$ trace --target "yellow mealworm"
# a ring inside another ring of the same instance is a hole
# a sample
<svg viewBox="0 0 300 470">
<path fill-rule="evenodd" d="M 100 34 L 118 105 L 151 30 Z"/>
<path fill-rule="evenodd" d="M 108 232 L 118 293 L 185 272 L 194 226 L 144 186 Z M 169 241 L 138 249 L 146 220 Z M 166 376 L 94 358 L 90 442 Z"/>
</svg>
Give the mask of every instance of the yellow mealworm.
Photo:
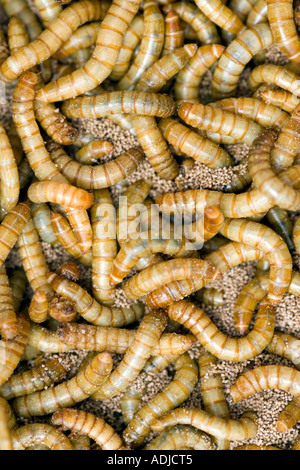
<svg viewBox="0 0 300 470">
<path fill-rule="evenodd" d="M 266 103 L 275 105 L 286 111 L 290 113 L 293 112 L 296 107 L 300 102 L 300 99 L 292 93 L 286 90 L 278 88 L 275 89 L 271 88 L 263 88 L 259 87 L 258 91 L 260 96 Z"/>
<path fill-rule="evenodd" d="M 30 324 L 30 328 L 28 340 L 28 344 L 38 350 L 47 353 L 61 353 L 66 352 L 72 349 L 65 344 L 61 340 L 56 332 L 48 329 L 37 324 L 33 322 Z"/>
<path fill-rule="evenodd" d="M 171 382 L 166 386 L 164 390 L 156 395 L 137 411 L 133 419 L 124 430 L 122 435 L 125 442 L 132 447 L 136 447 L 140 445 L 150 433 L 152 424 L 156 419 L 178 406 L 186 400 L 193 390 L 198 380 L 198 369 L 197 362 L 190 357 L 188 353 L 184 353 L 174 362 L 175 372 L 174 376 Z"/>
<path fill-rule="evenodd" d="M 163 285 L 172 281 L 188 279 L 192 277 L 200 278 L 207 282 L 213 279 L 217 279 L 221 276 L 220 272 L 209 263 L 203 260 L 191 258 L 180 259 L 180 258 L 161 262 L 147 268 L 134 276 L 123 285 L 124 292 L 129 299 L 136 299 L 148 293 L 153 291 Z"/>
<path fill-rule="evenodd" d="M 253 69 L 250 74 L 249 81 L 249 85 L 252 90 L 255 90 L 259 85 L 263 83 L 275 85 L 288 91 L 297 96 L 300 96 L 300 92 L 299 77 L 298 75 L 288 70 L 283 66 L 276 65 L 270 64 L 263 64 Z"/>
<path fill-rule="evenodd" d="M 37 287 L 32 297 L 28 310 L 29 315 L 31 320 L 35 322 L 36 323 L 41 323 L 45 321 L 47 319 L 48 315 L 48 306 L 49 308 L 47 294 L 43 289 L 43 287 Z"/>
<path fill-rule="evenodd" d="M 181 424 L 190 425 L 220 439 L 233 440 L 241 441 L 251 438 L 255 436 L 257 431 L 257 415 L 252 411 L 246 411 L 240 419 L 233 419 L 214 416 L 203 410 L 192 408 L 177 408 L 177 409 L 167 414 L 152 424 L 151 428 L 156 431 L 162 431 L 163 428 Z"/>
<path fill-rule="evenodd" d="M 78 282 L 80 275 L 80 271 L 78 266 L 74 263 L 70 261 L 68 261 L 64 263 L 57 269 L 57 274 L 60 274 L 74 282 Z"/>
<path fill-rule="evenodd" d="M 181 19 L 191 27 L 196 34 L 196 37 L 186 39 L 190 40 L 194 40 L 198 39 L 202 44 L 212 44 L 220 42 L 220 38 L 216 27 L 214 23 L 194 4 L 183 1 L 179 1 L 166 6 L 163 11 L 168 11 L 170 8 L 175 11 Z"/>
<path fill-rule="evenodd" d="M 153 311 L 145 315 L 141 321 L 135 333 L 135 336 L 121 361 L 110 375 L 105 383 L 93 394 L 93 398 L 97 400 L 101 400 L 115 396 L 125 390 L 133 381 L 138 375 L 143 368 L 152 351 L 154 345 L 155 346 L 167 324 L 167 317 L 165 313 L 153 310 Z"/>
<path fill-rule="evenodd" d="M 277 331 L 276 330 L 273 337 L 266 349 L 269 353 L 275 354 L 285 358 L 289 360 L 294 364 L 297 369 L 300 369 L 300 340 L 293 335 L 287 334 Z"/>
<path fill-rule="evenodd" d="M 34 3 L 37 9 L 38 9 L 38 13 L 45 27 L 48 27 L 51 22 L 62 12 L 62 6 L 58 4 L 55 0 L 34 0 Z"/>
<path fill-rule="evenodd" d="M 46 360 L 39 365 L 28 370 L 17 374 L 13 374 L 7 381 L 6 383 L 1 386 L 0 391 L 1 396 L 8 400 L 20 396 L 29 394 L 35 391 L 44 389 L 54 383 L 62 380 L 66 373 L 66 369 L 56 358 Z"/>
<path fill-rule="evenodd" d="M 251 331 L 247 336 L 240 338 L 230 338 L 221 332 L 204 312 L 189 301 L 183 300 L 173 304 L 168 307 L 168 313 L 171 318 L 185 325 L 198 340 L 210 353 L 223 360 L 237 361 L 238 362 L 254 357 L 262 352 L 271 340 L 274 332 L 275 320 L 275 311 L 271 304 L 266 300 L 261 301 L 256 321 Z"/>
<path fill-rule="evenodd" d="M 107 141 L 95 140 L 82 146 L 77 152 L 76 155 L 76 159 L 79 163 L 84 164 L 91 164 L 96 162 L 94 161 L 104 156 L 109 153 L 113 150 L 113 145 Z"/>
<path fill-rule="evenodd" d="M 51 285 L 55 291 L 63 297 L 67 298 L 75 303 L 75 307 L 78 313 L 87 321 L 99 326 L 109 326 L 120 327 L 132 323 L 142 317 L 144 312 L 144 307 L 141 303 L 137 303 L 128 308 L 121 308 L 104 306 L 98 302 L 88 294 L 88 292 L 78 285 L 60 275 L 56 275 L 51 281 Z"/>
<path fill-rule="evenodd" d="M 237 15 L 219 0 L 196 0 L 196 4 L 201 11 L 214 23 L 226 31 L 230 32 L 234 34 L 238 34 L 244 27 L 242 22 Z"/>
<path fill-rule="evenodd" d="M 28 317 L 24 314 L 18 314 L 18 333 L 13 340 L 8 340 L 0 339 L 0 386 L 2 386 L 9 378 L 11 376 L 18 365 L 25 348 L 28 339 L 30 324 Z"/>
<path fill-rule="evenodd" d="M 12 210 L 17 204 L 19 199 L 20 187 L 18 171 L 17 165 L 11 145 L 7 134 L 3 126 L 0 126 L 0 175 L 1 179 L 0 194 L 0 203 L 2 210 L 6 213 Z"/>
<path fill-rule="evenodd" d="M 228 7 L 238 16 L 243 23 L 245 23 L 245 21 L 252 8 L 255 3 L 256 0 L 231 0 L 229 3 Z"/>
<path fill-rule="evenodd" d="M 93 234 L 92 276 L 92 285 L 93 295 L 96 300 L 107 305 L 112 305 L 114 302 L 115 288 L 110 283 L 110 276 L 113 266 L 113 261 L 117 254 L 117 242 L 116 229 L 115 210 L 110 193 L 108 189 L 94 191 L 94 203 L 91 209 L 91 219 Z"/>
<path fill-rule="evenodd" d="M 67 154 L 62 147 L 54 143 L 49 149 L 52 160 L 56 166 L 70 183 L 83 189 L 100 189 L 109 187 L 123 180 L 137 168 L 138 164 L 143 158 L 143 152 L 138 148 L 133 148 L 125 152 L 114 159 L 106 163 L 94 166 L 88 165 L 83 165 L 75 161 L 70 157 Z"/>
<path fill-rule="evenodd" d="M 9 275 L 9 282 L 11 290 L 11 294 L 14 308 L 15 312 L 19 312 L 19 310 L 27 285 L 27 277 L 23 268 L 17 267 L 18 268 L 14 268 L 13 272 Z"/>
<path fill-rule="evenodd" d="M 136 389 L 129 387 L 124 393 L 120 401 L 120 404 L 123 420 L 126 426 L 133 418 L 140 406 L 141 400 L 145 392 L 145 384 L 141 387 Z"/>
<path fill-rule="evenodd" d="M 165 18 L 165 30 L 164 43 L 162 52 L 162 56 L 166 55 L 172 52 L 176 49 L 184 46 L 184 33 L 182 25 L 180 20 L 178 16 L 174 10 L 169 10 Z"/>
<path fill-rule="evenodd" d="M 282 1 L 266 0 L 268 20 L 276 44 L 293 62 L 300 63 L 300 43 L 294 20 L 293 1 L 289 0 Z"/>
<path fill-rule="evenodd" d="M 182 352 L 174 355 L 170 354 L 168 355 L 150 356 L 143 369 L 143 371 L 152 376 L 162 371 L 171 364 L 171 362 L 175 361 L 182 353 Z"/>
<path fill-rule="evenodd" d="M 141 1 L 139 0 L 121 0 L 114 0 L 105 15 L 99 29 L 97 37 L 96 46 L 90 58 L 85 65 L 68 75 L 50 83 L 38 92 L 37 98 L 42 101 L 53 102 L 75 97 L 93 89 L 109 76 L 117 60 L 122 44 L 123 37 L 132 20 L 138 11 Z"/>
<path fill-rule="evenodd" d="M 247 17 L 246 22 L 247 27 L 251 27 L 256 24 L 260 23 L 264 23 L 268 21 L 267 12 L 267 5 L 266 0 L 257 0 L 249 13 Z"/>
<path fill-rule="evenodd" d="M 69 407 L 85 399 L 101 386 L 102 383 L 106 381 L 112 369 L 112 359 L 110 353 L 104 352 L 94 357 L 83 370 L 77 373 L 74 377 L 51 388 L 36 392 L 23 396 L 15 398 L 13 402 L 13 407 L 17 415 L 25 417 L 46 415 L 54 412 L 63 407 Z"/>
<path fill-rule="evenodd" d="M 0 426 L 0 450 L 2 451 L 9 450 L 13 450 L 13 444 L 11 434 L 11 430 L 9 424 L 9 417 L 10 413 L 9 412 L 10 406 L 6 400 L 4 398 L 0 397 L 0 419 L 1 417 Z"/>
<path fill-rule="evenodd" d="M 0 69 L 0 73 L 3 79 L 9 81 L 13 80 L 29 69 L 51 57 L 62 45 L 80 25 L 86 22 L 102 19 L 106 13 L 105 8 L 102 8 L 103 3 L 99 4 L 93 0 L 81 0 L 63 10 L 53 22 L 39 36 L 36 40 L 25 46 L 8 58 L 2 65 Z"/>
<path fill-rule="evenodd" d="M 95 44 L 100 24 L 100 22 L 92 22 L 77 29 L 71 36 L 53 56 L 56 59 L 61 59 L 66 57 L 70 55 L 79 50 L 86 48 Z"/>
<path fill-rule="evenodd" d="M 112 427 L 101 418 L 95 416 L 94 414 L 74 409 L 61 409 L 52 415 L 52 425 L 59 426 L 64 430 L 69 430 L 80 434 L 87 435 L 92 439 L 100 446 L 102 450 L 127 450 L 122 440 Z"/>
<path fill-rule="evenodd" d="M 164 39 L 164 19 L 160 9 L 154 1 L 150 0 L 146 0 L 144 4 L 144 30 L 137 54 L 128 70 L 118 83 L 117 88 L 120 90 L 133 90 L 143 74 L 151 65 L 158 60 L 162 51 Z"/>
<path fill-rule="evenodd" d="M 210 437 L 206 434 L 198 430 L 193 427 L 185 425 L 179 425 L 168 428 L 169 429 L 161 433 L 150 442 L 143 450 L 174 450 L 183 449 L 206 450 L 215 450 L 215 447 L 212 442 Z"/>
<path fill-rule="evenodd" d="M 212 168 L 217 168 L 231 166 L 232 160 L 228 153 L 222 148 L 208 139 L 202 137 L 192 130 L 175 119 L 169 118 L 164 118 L 159 121 L 159 127 L 165 139 L 171 144 L 176 146 L 187 155 L 202 163 L 203 163 Z"/>
<path fill-rule="evenodd" d="M 69 439 L 63 434 L 64 433 L 53 426 L 46 423 L 33 423 L 24 425 L 13 431 L 12 436 L 13 449 L 17 451 L 18 450 L 25 450 L 33 446 L 39 445 L 43 445 L 47 447 L 47 450 L 53 450 L 57 451 L 62 450 L 73 450 L 73 447 Z"/>
<path fill-rule="evenodd" d="M 274 171 L 278 172 L 288 168 L 292 165 L 298 152 L 298 150 L 300 143 L 300 103 L 292 112 L 290 117 L 286 124 L 282 127 L 280 131 L 277 139 L 271 152 L 271 161 L 274 168 Z"/>
<path fill-rule="evenodd" d="M 18 325 L 16 313 L 14 308 L 12 296 L 8 278 L 4 263 L 0 268 L 0 329 L 1 335 L 3 340 L 13 339 L 17 335 L 18 331 Z"/>
<path fill-rule="evenodd" d="M 176 76 L 174 87 L 175 98 L 178 104 L 182 100 L 192 102 L 199 102 L 199 89 L 203 75 L 220 57 L 224 50 L 224 46 L 217 44 L 203 46 L 198 48 L 196 53 L 189 61 L 186 65 Z"/>
<path fill-rule="evenodd" d="M 112 353 L 124 354 L 127 350 L 135 337 L 136 331 L 122 328 L 110 327 L 99 327 L 92 325 L 88 325 L 69 323 L 64 323 L 59 328 L 55 336 L 52 334 L 55 340 L 59 338 L 61 342 L 70 348 L 77 348 L 89 351 L 94 351 L 101 352 L 105 350 Z M 172 355 L 181 353 L 189 349 L 195 343 L 195 338 L 191 335 L 182 335 L 174 333 L 163 333 L 157 343 L 153 348 L 151 352 L 152 355 Z M 38 341 L 34 341 L 34 345 L 38 345 Z M 41 330 L 36 333 L 42 333 Z M 45 348 L 42 344 L 43 351 Z M 50 335 L 47 332 L 47 337 Z M 29 341 L 32 341 L 30 336 Z M 46 331 L 44 333 L 46 337 Z"/>
<path fill-rule="evenodd" d="M 13 2 L 9 0 L 1 0 L 1 3 L 6 13 L 10 17 L 15 16 L 24 23 L 28 31 L 30 38 L 33 39 L 41 33 L 42 29 L 37 17 L 32 11 L 25 0 L 17 0 Z"/>
<path fill-rule="evenodd" d="M 31 213 L 34 224 L 39 236 L 41 241 L 51 244 L 49 245 L 54 245 L 58 243 L 58 241 L 51 225 L 51 221 L 50 214 L 51 212 L 49 206 L 45 203 L 31 203 Z"/>
<path fill-rule="evenodd" d="M 224 304 L 224 300 L 223 293 L 218 290 L 219 289 L 213 288 L 205 287 L 196 292 L 196 298 L 206 305 L 213 305 L 218 307 L 223 305 Z"/>
<path fill-rule="evenodd" d="M 25 26 L 23 22 L 15 16 L 11 16 L 9 20 L 7 33 L 8 37 L 8 42 L 10 54 L 11 55 L 17 51 L 17 50 L 25 45 L 29 42 L 29 37 Z"/>
<path fill-rule="evenodd" d="M 43 181 L 39 182 L 33 183 L 28 188 L 27 194 L 30 200 L 35 203 L 51 202 L 54 203 L 73 208 L 82 209 L 86 209 L 90 208 L 93 202 L 93 194 L 70 184 L 52 181 Z"/>
</svg>

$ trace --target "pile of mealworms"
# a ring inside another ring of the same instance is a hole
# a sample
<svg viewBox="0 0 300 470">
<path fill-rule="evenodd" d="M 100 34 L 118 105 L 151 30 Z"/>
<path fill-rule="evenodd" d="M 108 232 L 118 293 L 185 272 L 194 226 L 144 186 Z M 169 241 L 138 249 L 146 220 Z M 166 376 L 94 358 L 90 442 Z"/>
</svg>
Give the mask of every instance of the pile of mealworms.
<svg viewBox="0 0 300 470">
<path fill-rule="evenodd" d="M 10 99 L 11 121 L 0 126 L 0 450 L 50 449 L 55 450 L 228 450 L 234 440 L 237 450 L 278 450 L 276 445 L 252 443 L 258 431 L 259 417 L 254 409 L 246 409 L 239 417 L 232 416 L 218 366 L 221 361 L 234 365 L 253 361 L 265 352 L 279 358 L 272 363 L 246 367 L 230 388 L 230 399 L 236 403 L 262 392 L 277 390 L 289 394 L 289 399 L 276 418 L 276 431 L 283 434 L 297 428 L 300 417 L 300 328 L 292 334 L 276 328 L 276 309 L 287 293 L 300 297 L 300 271 L 293 260 L 294 253 L 300 254 L 300 51 L 300 2 L 269 0 L 200 0 L 194 2 L 165 0 L 31 0 L 0 0 L 6 18 L 0 31 L 0 88 Z M 236 166 L 228 149 L 230 145 L 246 145 L 249 150 L 242 161 L 246 171 L 236 173 L 222 191 L 203 188 L 170 191 L 151 198 L 152 183 L 146 177 L 130 183 L 130 178 L 146 160 L 159 180 L 173 183 L 183 170 L 188 173 L 198 163 L 218 172 Z M 255 263 L 255 275 L 240 291 L 232 313 L 236 334 L 230 337 L 215 324 L 205 306 L 223 306 L 222 292 L 213 286 L 233 268 L 249 262 Z M 84 140 L 74 122 L 106 118 L 134 136 L 138 144 L 114 158 L 103 159 L 114 150 L 111 142 L 93 137 Z M 123 426 L 120 432 L 99 413 L 92 413 L 81 406 L 87 399 L 102 403 L 119 396 Z M 43 245 L 64 250 L 71 260 L 50 271 Z M 155 377 L 167 369 L 173 371 L 172 379 L 146 402 L 142 399 Z M 71 377 L 61 356 L 83 350 L 83 359 Z M 210 71 L 212 101 L 201 104 L 200 87 L 205 74 Z M 277 47 L 285 60 L 284 66 L 268 62 L 270 48 Z M 91 292 L 83 286 L 79 266 L 91 268 Z M 240 79 L 247 68 L 250 96 L 239 96 Z M 22 265 L 10 272 L 6 264 L 15 249 Z M 198 387 L 200 407 L 185 405 Z M 300 436 L 296 436 L 289 449 L 300 450 Z M 127 305 L 116 305 L 120 289 Z M 144 386 L 132 387 L 138 379 Z M 116 191 L 121 196 L 116 204 Z"/>
</svg>

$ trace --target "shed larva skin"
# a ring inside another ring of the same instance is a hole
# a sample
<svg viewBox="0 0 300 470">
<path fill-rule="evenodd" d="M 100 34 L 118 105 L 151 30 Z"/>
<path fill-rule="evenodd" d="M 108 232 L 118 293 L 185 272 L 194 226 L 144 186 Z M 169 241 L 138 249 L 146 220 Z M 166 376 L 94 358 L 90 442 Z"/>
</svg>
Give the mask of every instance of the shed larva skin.
<svg viewBox="0 0 300 470">
<path fill-rule="evenodd" d="M 110 277 L 113 267 L 113 263 L 118 251 L 117 243 L 115 210 L 111 196 L 108 189 L 94 191 L 94 203 L 90 211 L 93 234 L 92 267 L 92 289 L 94 298 L 101 303 L 108 305 L 114 304 L 115 289 L 110 282 Z"/>
<path fill-rule="evenodd" d="M 98 20 L 104 18 L 106 8 L 102 9 L 101 4 L 92 0 L 81 0 L 63 10 L 55 20 L 40 34 L 38 38 L 27 46 L 23 47 L 4 62 L 0 68 L 0 73 L 3 80 L 8 81 L 14 80 L 24 72 L 30 69 L 36 65 L 43 62 L 54 54 L 79 26 L 86 22 Z"/>
<path fill-rule="evenodd" d="M 18 267 L 14 269 L 12 273 L 9 276 L 9 282 L 11 290 L 11 294 L 14 308 L 15 312 L 19 312 L 19 310 L 27 285 L 27 277 L 23 268 Z"/>
<path fill-rule="evenodd" d="M 104 352 L 94 357 L 83 370 L 77 373 L 74 377 L 51 388 L 31 393 L 31 394 L 15 398 L 13 402 L 13 407 L 17 415 L 22 417 L 41 416 L 53 413 L 63 407 L 69 407 L 87 398 L 92 394 L 100 387 L 102 383 L 106 381 L 112 369 L 112 359 L 110 353 Z"/>
<path fill-rule="evenodd" d="M 165 17 L 165 28 L 164 43 L 162 53 L 162 57 L 174 51 L 174 50 L 184 46 L 184 31 L 180 20 L 178 16 L 174 10 L 170 10 Z"/>
<path fill-rule="evenodd" d="M 1 396 L 8 400 L 20 396 L 29 394 L 33 392 L 47 388 L 50 385 L 63 379 L 66 373 L 65 367 L 55 358 L 50 358 L 39 365 L 27 371 L 14 374 L 1 386 L 0 391 Z"/>
<path fill-rule="evenodd" d="M 273 41 L 273 37 L 269 26 L 265 23 L 260 23 L 242 31 L 227 47 L 219 59 L 217 66 L 213 74 L 212 91 L 214 98 L 225 98 L 235 95 L 238 82 L 241 74 L 247 64 L 258 53 L 262 50 L 272 45 Z"/>
<path fill-rule="evenodd" d="M 178 321 L 191 331 L 192 334 L 197 337 L 198 341 L 212 354 L 222 360 L 228 360 L 238 362 L 254 357 L 262 352 L 271 340 L 274 332 L 275 320 L 275 312 L 273 307 L 266 299 L 261 301 L 256 321 L 252 329 L 247 336 L 240 338 L 231 338 L 222 333 L 202 310 L 187 300 L 180 301 L 173 304 L 168 307 L 168 315 L 174 320 Z"/>
<path fill-rule="evenodd" d="M 94 164 L 95 160 L 104 156 L 108 153 L 112 152 L 114 147 L 109 141 L 95 140 L 84 145 L 77 151 L 76 155 L 76 159 L 79 163 L 84 164 Z"/>
<path fill-rule="evenodd" d="M 271 89 L 260 89 L 261 87 L 257 90 L 259 90 L 259 95 L 266 103 L 271 104 L 279 107 L 283 110 L 289 113 L 293 112 L 296 107 L 300 102 L 300 99 L 290 92 L 286 90 L 277 88 L 275 89 L 269 88 Z"/>
<path fill-rule="evenodd" d="M 0 175 L 1 179 L 0 196 L 0 203 L 2 211 L 6 213 L 12 210 L 17 204 L 19 199 L 20 187 L 18 171 L 17 165 L 11 144 L 7 134 L 3 126 L 0 126 L 0 153 L 1 157 L 0 162 Z"/>
<path fill-rule="evenodd" d="M 93 190 L 102 189 L 114 185 L 123 180 L 137 168 L 138 164 L 143 158 L 143 152 L 138 148 L 133 148 L 125 152 L 114 159 L 108 162 L 94 166 L 88 165 L 83 165 L 75 161 L 70 157 L 67 154 L 62 147 L 54 144 L 49 149 L 53 164 L 55 163 L 55 168 L 58 168 L 62 175 L 73 185 L 86 190 Z"/>
<path fill-rule="evenodd" d="M 68 346 L 62 342 L 57 333 L 33 322 L 31 322 L 29 334 L 28 339 L 28 344 L 38 350 L 45 353 L 61 353 L 69 351 L 73 349 Z"/>
<path fill-rule="evenodd" d="M 32 202 L 37 203 L 49 202 L 77 209 L 88 209 L 92 206 L 93 200 L 93 194 L 70 184 L 53 181 L 41 181 L 30 184 L 27 193 L 28 197 Z"/>
<path fill-rule="evenodd" d="M 265 0 L 257 0 L 249 13 L 247 17 L 246 22 L 247 27 L 251 27 L 256 24 L 260 23 L 264 23 L 268 21 L 267 12 L 267 4 Z"/>
<path fill-rule="evenodd" d="M 199 89 L 202 78 L 205 73 L 219 58 L 225 49 L 223 45 L 216 44 L 206 45 L 198 48 L 197 51 L 182 70 L 176 75 L 174 87 L 175 98 L 178 105 L 182 101 L 199 102 Z"/>
<path fill-rule="evenodd" d="M 204 138 L 183 124 L 176 120 L 171 118 L 164 118 L 159 121 L 159 127 L 164 138 L 172 145 L 179 148 L 183 152 L 196 160 L 201 162 L 212 168 L 218 168 L 227 167 L 232 165 L 232 160 L 228 153 L 222 148 L 208 139 Z"/>
<path fill-rule="evenodd" d="M 198 7 L 211 21 L 226 31 L 230 32 L 234 34 L 238 34 L 244 27 L 243 23 L 233 11 L 225 5 L 223 4 L 221 0 L 214 0 L 210 1 L 206 0 L 198 0 L 194 3 L 196 3 Z"/>
<path fill-rule="evenodd" d="M 128 308 L 124 308 L 110 307 L 100 304 L 93 298 L 82 287 L 60 275 L 56 275 L 50 282 L 54 290 L 63 297 L 65 297 L 74 302 L 77 312 L 88 322 L 98 326 L 106 326 L 121 327 L 134 322 L 143 316 L 144 311 L 144 307 L 141 303 L 137 303 Z"/>
<path fill-rule="evenodd" d="M 53 246 L 58 243 L 58 241 L 51 225 L 51 216 L 50 218 L 51 211 L 49 207 L 46 203 L 31 203 L 31 213 L 34 224 L 37 231 L 41 240 L 42 241 L 48 243 Z"/>
<path fill-rule="evenodd" d="M 10 407 L 6 400 L 4 398 L 0 397 L 0 419 L 1 417 L 0 426 L 0 450 L 2 451 L 9 450 L 13 450 L 13 447 L 11 435 L 11 431 L 9 425 L 9 415 L 8 411 Z"/>
<path fill-rule="evenodd" d="M 17 366 L 25 349 L 28 338 L 30 326 L 29 318 L 24 313 L 18 315 L 18 333 L 13 340 L 8 340 L 0 339 L 0 386 L 2 386 L 9 378 L 13 373 Z"/>
<path fill-rule="evenodd" d="M 254 140 L 260 135 L 262 128 L 259 124 L 249 119 L 224 110 L 207 105 L 203 105 L 199 103 L 194 103 L 184 102 L 179 105 L 178 112 L 178 116 L 187 124 L 199 129 L 218 133 L 222 135 L 227 135 L 239 141 L 251 146 Z"/>
<path fill-rule="evenodd" d="M 249 79 L 249 86 L 253 91 L 259 87 L 263 83 L 275 85 L 281 88 L 294 94 L 298 97 L 300 94 L 299 76 L 291 71 L 287 70 L 284 66 L 282 66 L 271 64 L 264 64 L 254 68 L 251 72 Z"/>
<path fill-rule="evenodd" d="M 4 263 L 0 268 L 0 329 L 1 335 L 4 340 L 13 339 L 17 335 L 18 331 L 18 325 L 17 318 L 13 303 L 8 277 L 6 271 Z"/>
<path fill-rule="evenodd" d="M 203 260 L 192 258 L 186 258 L 182 259 L 178 258 L 165 261 L 159 263 L 148 267 L 128 280 L 123 286 L 124 291 L 127 297 L 132 300 L 137 299 L 172 281 L 189 279 L 193 277 L 201 278 L 206 282 L 220 278 L 221 276 L 220 272 L 209 263 Z"/>
<path fill-rule="evenodd" d="M 143 368 L 153 349 L 160 337 L 167 324 L 167 317 L 166 313 L 154 310 L 144 316 L 137 329 L 134 338 L 121 361 L 110 375 L 105 383 L 93 394 L 93 398 L 97 400 L 101 400 L 113 397 L 122 392 L 133 382 Z"/>
<path fill-rule="evenodd" d="M 266 0 L 267 6 L 267 11 L 268 19 L 272 33 L 274 37 L 274 41 L 277 45 L 289 58 L 292 62 L 300 63 L 300 43 L 294 20 L 293 0 L 276 1 L 272 0 Z"/>
<path fill-rule="evenodd" d="M 45 27 L 48 27 L 53 20 L 62 12 L 62 7 L 54 0 L 34 0 L 34 3 L 39 12 L 39 16 L 40 16 Z"/>
<path fill-rule="evenodd" d="M 102 450 L 127 450 L 122 440 L 112 427 L 101 418 L 95 416 L 94 414 L 70 408 L 71 409 L 62 409 L 54 413 L 51 420 L 53 425 L 61 427 L 64 430 L 70 430 L 79 434 L 87 435 L 92 439 L 100 446 Z"/>
<path fill-rule="evenodd" d="M 86 25 L 82 26 L 75 31 L 71 36 L 53 56 L 54 59 L 62 59 L 78 51 L 93 45 L 96 41 L 98 31 L 101 23 L 99 22 L 91 22 Z"/>
<path fill-rule="evenodd" d="M 174 426 L 163 432 L 153 439 L 150 443 L 145 446 L 143 450 L 177 450 L 181 449 L 208 450 L 216 450 L 212 442 L 210 437 L 206 434 L 190 426 L 184 425 L 177 425 L 179 426 Z"/>
<path fill-rule="evenodd" d="M 167 117 L 175 113 L 175 103 L 171 97 L 162 94 L 138 91 L 130 91 L 124 90 L 120 91 L 104 92 L 97 96 L 87 96 L 75 98 L 64 102 L 62 106 L 62 110 L 65 115 L 70 118 L 91 118 L 93 119 L 108 116 L 111 114 L 135 114 L 148 116 Z"/>
<path fill-rule="evenodd" d="M 240 419 L 233 419 L 214 416 L 204 410 L 192 408 L 178 408 L 152 423 L 151 428 L 155 431 L 162 431 L 164 428 L 180 424 L 190 425 L 220 439 L 241 441 L 249 439 L 255 436 L 257 431 L 257 415 L 252 411 L 246 411 Z"/>
<path fill-rule="evenodd" d="M 150 433 L 152 424 L 156 419 L 178 406 L 186 400 L 194 389 L 198 379 L 198 368 L 197 363 L 188 353 L 184 353 L 174 362 L 175 372 L 174 376 L 171 382 L 166 386 L 164 390 L 156 395 L 137 411 L 133 419 L 127 426 L 123 432 L 122 436 L 125 443 L 131 447 L 135 448 L 143 443 L 145 439 Z"/>
<path fill-rule="evenodd" d="M 108 10 L 103 19 L 98 32 L 96 45 L 91 57 L 84 66 L 76 70 L 72 73 L 48 84 L 38 92 L 37 97 L 40 101 L 54 102 L 69 99 L 85 93 L 93 89 L 109 76 L 118 58 L 122 43 L 123 37 L 127 29 L 134 17 L 137 13 L 141 2 L 140 0 L 121 0 L 114 0 Z"/>
<path fill-rule="evenodd" d="M 30 447 L 38 445 L 45 445 L 48 449 L 46 450 L 56 450 L 54 451 L 63 450 L 73 450 L 73 447 L 69 439 L 65 436 L 63 432 L 54 427 L 49 424 L 45 423 L 31 423 L 20 427 L 14 431 L 13 430 L 12 436 L 13 450 L 25 450 Z"/>
</svg>

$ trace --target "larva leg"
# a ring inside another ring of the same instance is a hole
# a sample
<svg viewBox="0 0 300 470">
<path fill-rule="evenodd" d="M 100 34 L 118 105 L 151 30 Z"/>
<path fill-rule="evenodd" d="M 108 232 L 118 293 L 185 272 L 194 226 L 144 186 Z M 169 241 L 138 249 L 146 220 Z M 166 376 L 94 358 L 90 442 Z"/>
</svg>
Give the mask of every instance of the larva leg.
<svg viewBox="0 0 300 470">
<path fill-rule="evenodd" d="M 0 397 L 0 432 L 0 450 L 2 451 L 9 450 L 13 450 L 13 446 L 10 427 L 9 426 L 9 411 L 8 411 L 10 407 L 8 403 L 5 398 Z"/>
<path fill-rule="evenodd" d="M 41 241 L 51 244 L 49 245 L 54 245 L 58 243 L 58 241 L 51 225 L 51 216 L 50 218 L 51 211 L 49 207 L 46 203 L 31 203 L 31 213 L 34 225 L 36 229 L 41 240 Z"/>
<path fill-rule="evenodd" d="M 169 10 L 165 17 L 165 28 L 164 43 L 162 53 L 162 57 L 169 54 L 174 51 L 174 50 L 184 46 L 184 33 L 182 25 L 179 17 L 174 10 Z"/>
<path fill-rule="evenodd" d="M 45 445 L 48 449 L 53 450 L 73 450 L 73 446 L 67 437 L 63 433 L 63 432 L 48 424 L 44 423 L 31 423 L 20 427 L 12 433 L 12 441 L 14 450 L 25 450 L 30 447 L 38 445 Z"/>
<path fill-rule="evenodd" d="M 99 354 L 93 358 L 83 370 L 77 373 L 74 377 L 51 388 L 31 393 L 31 394 L 15 398 L 13 403 L 14 409 L 17 415 L 25 417 L 46 415 L 54 412 L 63 407 L 69 407 L 85 399 L 101 386 L 102 383 L 106 381 L 112 369 L 112 360 L 111 355 L 105 352 Z"/>
<path fill-rule="evenodd" d="M 112 427 L 101 418 L 87 412 L 74 409 L 63 409 L 54 413 L 52 417 L 52 423 L 53 425 L 62 427 L 62 429 L 67 430 L 69 429 L 80 434 L 87 435 L 92 439 L 100 446 L 102 450 L 127 450 L 122 440 Z"/>
<path fill-rule="evenodd" d="M 219 0 L 196 0 L 196 4 L 201 11 L 214 23 L 226 31 L 236 34 L 243 30 L 244 26 L 242 22 L 237 15 Z"/>
<path fill-rule="evenodd" d="M 156 419 L 178 406 L 186 400 L 193 390 L 198 380 L 198 369 L 197 362 L 190 357 L 188 353 L 184 353 L 174 362 L 175 372 L 173 379 L 166 387 L 163 391 L 159 393 L 155 396 L 142 407 L 138 411 L 131 422 L 126 427 L 122 435 L 125 442 L 129 445 L 134 448 L 140 445 L 150 433 L 152 424 Z"/>
<path fill-rule="evenodd" d="M 9 274 L 9 281 L 11 292 L 12 299 L 15 312 L 19 312 L 20 306 L 28 283 L 26 274 L 23 268 L 15 268 L 11 274 Z"/>
<path fill-rule="evenodd" d="M 107 141 L 95 140 L 84 145 L 77 151 L 76 155 L 76 159 L 79 163 L 84 164 L 93 164 L 98 159 L 104 156 L 108 153 L 112 152 L 113 148 L 113 145 Z"/>
<path fill-rule="evenodd" d="M 174 450 L 183 449 L 206 450 L 215 450 L 215 446 L 214 446 L 210 437 L 206 434 L 201 431 L 190 426 L 184 425 L 178 425 L 172 427 L 165 431 L 161 433 L 148 444 L 143 450 Z"/>
</svg>

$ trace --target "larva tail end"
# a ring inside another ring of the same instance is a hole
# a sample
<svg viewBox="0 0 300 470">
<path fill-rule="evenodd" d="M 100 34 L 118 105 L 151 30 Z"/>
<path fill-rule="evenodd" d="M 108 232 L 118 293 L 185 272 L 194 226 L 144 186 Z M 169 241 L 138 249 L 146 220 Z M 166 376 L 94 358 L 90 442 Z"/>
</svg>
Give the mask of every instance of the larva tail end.
<svg viewBox="0 0 300 470">
<path fill-rule="evenodd" d="M 182 102 L 179 104 L 178 111 L 178 116 L 183 120 L 187 119 L 188 116 L 191 109 L 193 105 L 193 103 L 187 102 Z"/>
</svg>

